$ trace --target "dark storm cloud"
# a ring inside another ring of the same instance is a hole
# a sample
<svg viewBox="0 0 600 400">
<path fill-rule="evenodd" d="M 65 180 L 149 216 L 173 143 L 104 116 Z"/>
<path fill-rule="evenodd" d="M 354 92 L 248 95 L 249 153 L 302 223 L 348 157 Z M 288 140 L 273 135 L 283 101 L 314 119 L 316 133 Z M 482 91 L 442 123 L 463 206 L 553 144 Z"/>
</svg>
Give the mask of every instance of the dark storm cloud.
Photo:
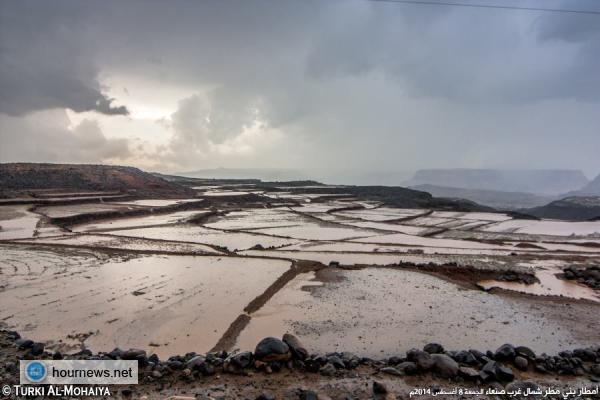
<svg viewBox="0 0 600 400">
<path fill-rule="evenodd" d="M 170 118 L 166 155 L 191 167 L 202 167 L 204 162 L 241 162 L 241 157 L 209 154 L 240 138 L 249 125 L 258 124 L 282 135 L 281 148 L 264 150 L 258 145 L 242 166 L 270 166 L 284 159 L 292 167 L 342 168 L 351 160 L 354 167 L 392 170 L 425 167 L 583 167 L 590 171 L 598 170 L 600 82 L 599 16 L 383 3 L 358 0 L 304 1 L 240 0 L 204 1 L 51 2 L 3 2 L 1 47 L 1 83 L 13 96 L 2 97 L 1 110 L 15 114 L 56 104 L 78 110 L 95 109 L 105 113 L 124 113 L 128 110 L 112 107 L 98 82 L 101 76 L 136 77 L 148 86 L 181 88 L 185 92 Z M 596 8 L 595 2 L 526 0 L 512 3 L 522 6 Z"/>
<path fill-rule="evenodd" d="M 75 4 L 55 4 L 51 2 L 21 2 L 1 1 L 0 6 L 0 93 L 0 112 L 11 115 L 21 115 L 34 111 L 55 108 L 70 108 L 76 111 L 88 111 L 92 110 L 107 114 L 128 115 L 126 106 L 112 106 L 112 99 L 106 97 L 102 92 L 97 78 L 99 70 L 93 59 L 94 54 L 86 28 L 88 13 Z"/>
</svg>

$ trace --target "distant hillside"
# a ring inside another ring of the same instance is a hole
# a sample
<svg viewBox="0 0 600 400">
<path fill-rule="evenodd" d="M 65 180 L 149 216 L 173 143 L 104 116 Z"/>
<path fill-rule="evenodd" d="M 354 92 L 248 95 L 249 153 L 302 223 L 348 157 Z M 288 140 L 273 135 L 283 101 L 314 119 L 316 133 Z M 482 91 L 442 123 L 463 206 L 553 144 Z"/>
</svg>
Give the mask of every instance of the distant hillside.
<svg viewBox="0 0 600 400">
<path fill-rule="evenodd" d="M 173 175 L 196 178 L 215 179 L 234 179 L 238 180 L 243 179 L 258 179 L 264 181 L 287 181 L 304 180 L 308 179 L 305 175 L 298 171 L 290 169 L 270 169 L 266 168 L 262 169 L 258 168 L 239 169 L 219 168 L 214 169 L 205 169 L 193 171 L 177 173 Z"/>
<path fill-rule="evenodd" d="M 469 200 L 434 197 L 430 193 L 402 187 L 386 186 L 341 186 L 331 187 L 325 186 L 319 187 L 295 189 L 291 188 L 286 190 L 291 192 L 312 193 L 341 193 L 350 194 L 362 200 L 369 200 L 380 201 L 390 206 L 404 208 L 428 208 L 440 210 L 446 210 L 466 212 L 469 211 L 478 211 L 495 212 L 493 208 L 480 205 Z"/>
<path fill-rule="evenodd" d="M 427 184 L 437 186 L 484 190 L 490 190 L 508 192 L 521 192 L 548 195 L 554 195 L 580 189 L 589 182 L 581 171 L 577 170 L 505 170 L 483 169 L 428 169 L 417 171 L 412 179 L 403 185 L 410 186 L 415 186 Z"/>
<path fill-rule="evenodd" d="M 568 193 L 569 196 L 577 196 L 596 195 L 600 195 L 600 176 L 599 174 L 596 178 L 591 181 L 586 185 L 579 190 Z"/>
<path fill-rule="evenodd" d="M 132 167 L 105 165 L 73 164 L 6 163 L 4 163 L 0 165 L 0 190 L 13 192 L 40 189 L 62 189 L 92 191 L 116 191 L 144 196 L 177 197 L 194 196 L 195 192 L 190 189 L 155 176 Z"/>
<path fill-rule="evenodd" d="M 411 186 L 412 189 L 421 190 L 432 194 L 437 197 L 441 197 L 467 199 L 483 205 L 489 206 L 497 209 L 510 210 L 535 207 L 544 205 L 555 199 L 551 196 L 544 196 L 521 192 L 508 192 L 488 190 L 468 189 L 438 186 L 426 184 L 424 185 Z"/>
<path fill-rule="evenodd" d="M 526 213 L 542 218 L 582 221 L 589 220 L 595 220 L 600 218 L 600 196 L 588 196 L 586 197 L 570 197 L 560 200 L 554 201 L 544 206 L 526 210 Z"/>
</svg>

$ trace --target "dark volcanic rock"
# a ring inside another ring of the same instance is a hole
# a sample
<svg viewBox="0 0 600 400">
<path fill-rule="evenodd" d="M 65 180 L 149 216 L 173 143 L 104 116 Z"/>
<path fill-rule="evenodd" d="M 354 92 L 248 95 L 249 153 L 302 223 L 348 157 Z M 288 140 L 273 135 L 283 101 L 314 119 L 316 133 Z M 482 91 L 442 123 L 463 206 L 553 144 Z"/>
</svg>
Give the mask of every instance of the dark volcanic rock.
<svg viewBox="0 0 600 400">
<path fill-rule="evenodd" d="M 527 370 L 528 366 L 528 362 L 527 359 L 521 356 L 517 356 L 514 360 L 514 363 L 517 368 L 523 371 Z"/>
<path fill-rule="evenodd" d="M 417 373 L 418 373 L 419 368 L 417 366 L 414 362 L 406 361 L 397 365 L 396 368 L 402 372 L 407 375 L 413 375 Z"/>
<path fill-rule="evenodd" d="M 442 377 L 447 378 L 451 378 L 456 376 L 458 372 L 459 366 L 452 358 L 447 355 L 443 354 L 434 354 L 431 356 L 434 362 L 434 371 Z"/>
<path fill-rule="evenodd" d="M 499 361 L 512 361 L 516 355 L 516 352 L 514 346 L 510 344 L 504 344 L 498 348 L 494 354 L 494 359 L 498 360 Z"/>
<path fill-rule="evenodd" d="M 30 354 L 33 356 L 38 356 L 43 354 L 44 350 L 45 347 L 43 343 L 36 342 L 35 344 L 34 342 L 30 349 Z"/>
<path fill-rule="evenodd" d="M 410 361 L 415 362 L 417 366 L 420 370 L 427 371 L 434 367 L 434 361 L 429 353 L 421 350 L 416 349 L 412 349 L 407 352 L 407 359 Z"/>
<path fill-rule="evenodd" d="M 25 339 L 17 339 L 15 342 L 15 343 L 19 349 L 27 349 L 31 348 L 34 344 L 35 343 L 31 340 Z"/>
<path fill-rule="evenodd" d="M 263 393 L 258 396 L 257 396 L 255 400 L 276 400 L 276 397 L 273 395 L 269 393 Z"/>
<path fill-rule="evenodd" d="M 200 355 L 197 355 L 190 359 L 186 364 L 186 368 L 188 368 L 191 370 L 200 369 L 201 366 L 206 363 L 206 358 Z"/>
<path fill-rule="evenodd" d="M 289 347 L 286 343 L 279 339 L 272 337 L 268 337 L 261 340 L 257 345 L 254 354 L 255 358 L 261 361 L 267 362 L 276 361 L 286 361 L 290 359 L 291 355 Z"/>
<path fill-rule="evenodd" d="M 324 376 L 332 376 L 335 374 L 336 370 L 335 366 L 329 362 L 324 365 L 324 366 L 320 368 L 319 372 Z"/>
<path fill-rule="evenodd" d="M 510 382 L 514 380 L 514 374 L 511 368 L 498 364 L 496 367 L 496 374 L 497 378 L 501 381 L 508 382 Z"/>
<path fill-rule="evenodd" d="M 496 378 L 496 367 L 497 363 L 493 361 L 488 361 L 490 362 L 486 363 L 480 371 L 480 376 L 481 380 L 485 382 L 495 380 Z"/>
<path fill-rule="evenodd" d="M 460 351 L 455 354 L 454 353 L 453 359 L 458 362 L 462 364 L 466 364 L 471 365 L 478 363 L 476 358 L 471 352 L 467 351 Z"/>
<path fill-rule="evenodd" d="M 423 349 L 424 351 L 430 354 L 440 354 L 444 352 L 444 349 L 442 345 L 437 343 L 432 343 L 425 345 Z"/>
<path fill-rule="evenodd" d="M 387 394 L 388 392 L 388 390 L 385 384 L 382 383 L 377 381 L 373 381 L 372 389 L 374 394 Z"/>
<path fill-rule="evenodd" d="M 302 344 L 298 338 L 291 334 L 287 333 L 283 335 L 283 343 L 287 344 L 294 358 L 301 360 L 305 360 L 308 356 L 308 352 L 306 348 Z"/>
<path fill-rule="evenodd" d="M 146 357 L 146 352 L 145 350 L 137 349 L 130 349 L 122 353 L 121 358 L 125 360 L 138 360 L 143 357 Z"/>
<path fill-rule="evenodd" d="M 316 392 L 309 390 L 301 390 L 299 394 L 299 400 L 318 400 L 318 396 Z"/>
<path fill-rule="evenodd" d="M 253 358 L 252 352 L 247 351 L 236 354 L 232 355 L 227 358 L 225 362 L 235 367 L 236 368 L 241 369 L 248 368 L 252 364 Z"/>
<path fill-rule="evenodd" d="M 521 356 L 529 360 L 535 360 L 536 358 L 536 354 L 529 348 L 525 346 L 519 346 L 515 348 L 515 350 L 516 354 Z"/>
<path fill-rule="evenodd" d="M 402 376 L 405 374 L 398 369 L 393 367 L 385 367 L 381 369 L 380 372 L 391 375 L 398 376 Z"/>
</svg>

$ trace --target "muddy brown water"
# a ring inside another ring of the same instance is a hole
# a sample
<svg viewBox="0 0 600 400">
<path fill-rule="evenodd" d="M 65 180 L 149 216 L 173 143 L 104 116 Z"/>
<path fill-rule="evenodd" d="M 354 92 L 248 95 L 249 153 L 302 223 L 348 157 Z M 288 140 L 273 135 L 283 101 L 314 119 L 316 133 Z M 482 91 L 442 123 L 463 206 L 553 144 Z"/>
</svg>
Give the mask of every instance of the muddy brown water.
<svg viewBox="0 0 600 400">
<path fill-rule="evenodd" d="M 480 291 L 463 289 L 449 282 L 415 272 L 381 268 L 367 268 L 359 270 L 333 270 L 323 279 L 323 272 L 299 276 L 273 297 L 263 308 L 253 315 L 248 326 L 239 337 L 237 346 L 243 349 L 252 349 L 255 343 L 266 335 L 280 335 L 289 331 L 299 336 L 311 351 L 321 352 L 350 350 L 366 356 L 379 357 L 401 354 L 413 347 L 420 347 L 432 341 L 443 343 L 448 349 L 494 349 L 506 342 L 529 346 L 538 352 L 554 352 L 559 349 L 598 344 L 597 325 L 600 305 L 572 301 L 556 302 L 532 298 L 520 298 L 490 294 Z"/>
<path fill-rule="evenodd" d="M 18 330 L 25 336 L 34 340 L 51 342 L 50 348 L 73 350 L 77 348 L 78 338 L 91 333 L 84 344 L 96 351 L 108 351 L 115 347 L 128 348 L 144 348 L 163 356 L 191 351 L 204 352 L 210 350 L 229 326 L 252 300 L 263 293 L 273 281 L 290 268 L 288 261 L 205 256 L 142 256 L 123 260 L 99 255 L 92 252 L 44 251 L 25 249 L 3 248 L 0 256 L 6 288 L 0 292 L 0 318 L 7 327 Z"/>
</svg>

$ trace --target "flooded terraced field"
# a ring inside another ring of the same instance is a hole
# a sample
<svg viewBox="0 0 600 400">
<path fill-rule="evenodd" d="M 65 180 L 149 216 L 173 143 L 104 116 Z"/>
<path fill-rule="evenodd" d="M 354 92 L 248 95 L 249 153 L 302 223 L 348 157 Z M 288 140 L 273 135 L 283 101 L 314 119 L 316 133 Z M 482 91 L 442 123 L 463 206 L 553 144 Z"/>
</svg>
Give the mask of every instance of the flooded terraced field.
<svg viewBox="0 0 600 400">
<path fill-rule="evenodd" d="M 168 209 L 200 199 L 148 199 L 63 205 L 0 205 L 1 326 L 17 330 L 56 349 L 73 352 L 84 346 L 100 351 L 118 347 L 139 347 L 163 356 L 190 351 L 204 352 L 216 348 L 230 350 L 236 347 L 251 350 L 259 338 L 293 332 L 315 351 L 345 350 L 368 356 L 390 355 L 437 340 L 455 348 L 491 348 L 515 338 L 539 352 L 598 343 L 599 291 L 580 282 L 563 280 L 563 270 L 568 267 L 587 267 L 600 264 L 599 222 L 582 222 L 513 220 L 508 214 L 480 212 L 469 213 L 392 207 L 335 193 L 267 192 L 247 186 L 223 188 L 216 185 L 198 187 L 198 195 L 207 197 L 193 209 Z M 54 226 L 51 217 L 77 218 L 85 213 L 86 221 L 70 226 Z M 143 209 L 142 215 L 112 214 L 110 219 L 101 213 Z M 535 281 L 521 281 L 516 274 L 525 274 Z"/>
</svg>

